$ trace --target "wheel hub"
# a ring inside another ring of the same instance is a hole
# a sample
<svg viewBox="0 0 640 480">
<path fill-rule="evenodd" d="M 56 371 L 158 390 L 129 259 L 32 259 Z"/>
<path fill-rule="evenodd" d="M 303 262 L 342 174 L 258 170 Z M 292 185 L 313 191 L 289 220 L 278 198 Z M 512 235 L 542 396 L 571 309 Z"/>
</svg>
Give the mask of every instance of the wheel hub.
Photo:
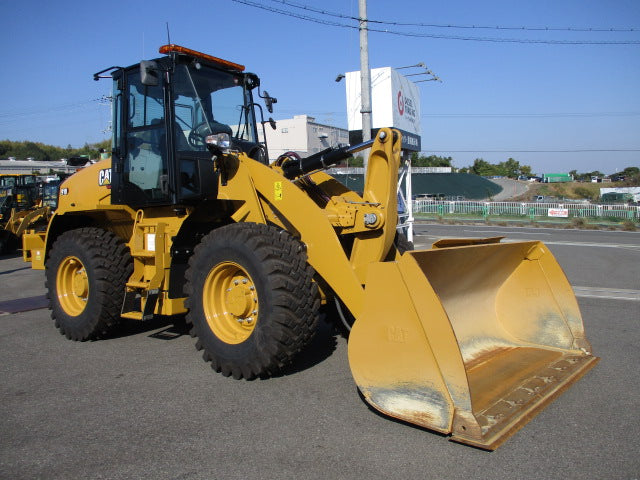
<svg viewBox="0 0 640 480">
<path fill-rule="evenodd" d="M 233 262 L 222 262 L 212 269 L 205 280 L 203 291 L 203 306 L 208 325 L 216 336 L 223 341 L 230 344 L 242 343 L 250 336 L 255 328 L 258 315 L 258 296 L 254 283 L 244 268 Z"/>
<path fill-rule="evenodd" d="M 82 262 L 76 257 L 69 256 L 63 259 L 59 266 L 56 278 L 56 283 L 57 297 L 60 304 L 67 314 L 73 316 L 77 316 L 82 313 L 87 304 L 89 293 L 89 279 L 85 268 Z"/>
<path fill-rule="evenodd" d="M 74 273 L 73 279 L 73 293 L 78 297 L 82 298 L 86 298 L 88 291 L 88 279 L 84 268 Z"/>
<path fill-rule="evenodd" d="M 226 293 L 226 304 L 230 313 L 237 317 L 247 317 L 253 307 L 253 301 L 251 291 L 245 285 L 239 284 L 240 285 L 235 285 L 228 289 Z"/>
</svg>

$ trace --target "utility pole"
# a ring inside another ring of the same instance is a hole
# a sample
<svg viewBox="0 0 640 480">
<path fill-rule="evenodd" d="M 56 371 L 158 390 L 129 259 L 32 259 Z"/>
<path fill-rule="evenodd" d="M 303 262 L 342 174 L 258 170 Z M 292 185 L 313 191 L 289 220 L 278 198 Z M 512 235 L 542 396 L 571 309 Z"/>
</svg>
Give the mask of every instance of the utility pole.
<svg viewBox="0 0 640 480">
<path fill-rule="evenodd" d="M 371 139 L 372 121 L 371 112 L 372 114 L 371 97 L 371 78 L 369 66 L 368 47 L 368 28 L 366 0 L 359 0 L 359 28 L 360 50 L 361 97 L 362 131 L 362 141 L 365 142 Z M 366 171 L 368 160 L 368 150 L 364 152 L 364 166 Z"/>
</svg>

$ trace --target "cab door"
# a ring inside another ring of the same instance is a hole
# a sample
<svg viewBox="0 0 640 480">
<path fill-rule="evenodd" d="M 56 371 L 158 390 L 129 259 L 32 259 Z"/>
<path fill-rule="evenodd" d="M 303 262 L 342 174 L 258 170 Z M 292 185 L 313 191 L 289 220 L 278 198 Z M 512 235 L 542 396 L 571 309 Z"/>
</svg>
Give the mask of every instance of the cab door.
<svg viewBox="0 0 640 480">
<path fill-rule="evenodd" d="M 142 84 L 140 70 L 138 66 L 114 73 L 114 99 L 112 177 L 112 204 L 125 204 L 135 207 L 173 203 L 169 180 L 170 172 L 169 146 L 167 132 L 167 92 L 161 74 L 158 84 L 153 86 Z"/>
</svg>

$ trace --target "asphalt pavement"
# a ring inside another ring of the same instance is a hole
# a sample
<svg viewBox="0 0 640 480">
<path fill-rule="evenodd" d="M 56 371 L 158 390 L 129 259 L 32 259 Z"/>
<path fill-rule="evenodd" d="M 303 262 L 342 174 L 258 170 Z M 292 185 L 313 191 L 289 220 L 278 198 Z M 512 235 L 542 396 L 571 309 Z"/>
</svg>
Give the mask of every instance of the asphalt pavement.
<svg viewBox="0 0 640 480">
<path fill-rule="evenodd" d="M 498 178 L 494 179 L 488 179 L 502 187 L 502 191 L 493 196 L 492 195 L 492 200 L 498 202 L 506 201 L 524 194 L 529 190 L 530 183 L 523 181 L 515 180 L 507 178 Z"/>
<path fill-rule="evenodd" d="M 360 398 L 349 370 L 345 338 L 324 322 L 313 344 L 285 374 L 268 380 L 236 381 L 213 372 L 203 360 L 181 319 L 160 319 L 147 323 L 128 322 L 117 336 L 96 342 L 71 342 L 57 332 L 46 308 L 0 315 L 0 478 L 5 479 L 294 479 L 449 479 L 601 478 L 630 480 L 640 478 L 640 400 L 640 299 L 640 233 L 428 225 L 417 225 L 416 245 L 427 247 L 437 238 L 505 235 L 510 239 L 536 239 L 545 241 L 565 270 L 572 286 L 584 288 L 578 297 L 588 337 L 601 362 L 496 451 L 488 452 L 447 441 L 447 437 L 378 415 Z M 27 298 L 40 303 L 45 292 L 43 272 L 31 270 L 19 257 L 0 257 L 0 313 L 6 301 Z M 630 297 L 621 299 L 613 292 L 625 290 Z M 590 295 L 597 290 L 604 292 L 601 296 Z"/>
</svg>

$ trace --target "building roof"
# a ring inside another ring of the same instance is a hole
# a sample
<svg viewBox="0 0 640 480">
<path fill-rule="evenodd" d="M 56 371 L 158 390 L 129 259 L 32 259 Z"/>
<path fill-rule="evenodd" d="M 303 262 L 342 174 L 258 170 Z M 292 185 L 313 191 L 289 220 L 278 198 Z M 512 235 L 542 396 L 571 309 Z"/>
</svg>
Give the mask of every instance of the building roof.
<svg viewBox="0 0 640 480">
<path fill-rule="evenodd" d="M 0 159 L 0 173 L 8 174 L 31 173 L 38 171 L 42 173 L 48 173 L 49 170 L 70 172 L 74 172 L 79 168 L 77 167 L 68 165 L 63 161 L 48 161 Z"/>
</svg>

